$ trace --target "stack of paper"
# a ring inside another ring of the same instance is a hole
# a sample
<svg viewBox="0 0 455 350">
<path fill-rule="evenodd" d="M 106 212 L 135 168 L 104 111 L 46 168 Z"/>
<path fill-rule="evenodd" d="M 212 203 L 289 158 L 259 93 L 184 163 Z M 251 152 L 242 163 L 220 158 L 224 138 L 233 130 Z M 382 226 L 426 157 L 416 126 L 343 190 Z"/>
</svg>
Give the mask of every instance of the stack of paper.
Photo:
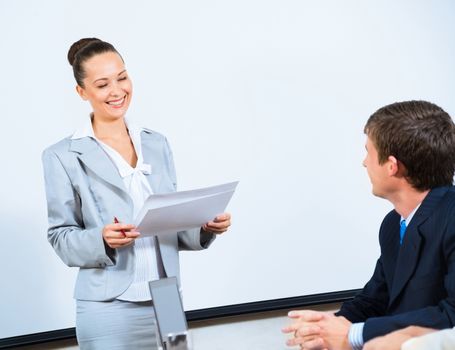
<svg viewBox="0 0 455 350">
<path fill-rule="evenodd" d="M 175 192 L 166 194 L 158 194 L 149 196 L 134 222 L 142 236 L 159 235 L 181 231 L 199 227 L 215 218 L 215 216 L 224 212 L 236 188 L 238 181 L 229 183 L 205 188 L 188 191 Z"/>
</svg>

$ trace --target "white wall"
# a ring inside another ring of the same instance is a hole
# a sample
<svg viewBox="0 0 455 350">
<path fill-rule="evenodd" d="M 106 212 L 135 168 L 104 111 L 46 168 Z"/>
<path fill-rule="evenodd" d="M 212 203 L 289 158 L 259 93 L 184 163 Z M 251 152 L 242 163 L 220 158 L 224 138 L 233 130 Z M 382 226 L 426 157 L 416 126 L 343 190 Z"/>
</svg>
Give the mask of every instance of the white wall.
<svg viewBox="0 0 455 350">
<path fill-rule="evenodd" d="M 65 328 L 74 326 L 72 291 L 76 271 L 64 266 L 46 241 L 46 215 L 40 153 L 47 146 L 72 133 L 90 109 L 79 99 L 66 54 L 71 43 L 80 38 L 95 36 L 113 43 L 124 57 L 135 88 L 135 97 L 129 113 L 138 123 L 164 133 L 172 143 L 181 189 L 189 189 L 239 179 L 240 184 L 229 208 L 234 217 L 232 229 L 206 252 L 182 254 L 184 298 L 187 310 L 350 289 L 361 287 L 371 274 L 378 253 L 377 229 L 390 204 L 371 195 L 369 180 L 361 164 L 364 154 L 363 126 L 368 116 L 381 106 L 398 100 L 425 99 L 437 103 L 454 116 L 455 66 L 455 5 L 450 0 L 424 1 L 329 1 L 276 0 L 182 1 L 0 0 L 0 55 L 1 147 L 0 216 L 3 223 L 0 248 L 0 338 Z"/>
</svg>

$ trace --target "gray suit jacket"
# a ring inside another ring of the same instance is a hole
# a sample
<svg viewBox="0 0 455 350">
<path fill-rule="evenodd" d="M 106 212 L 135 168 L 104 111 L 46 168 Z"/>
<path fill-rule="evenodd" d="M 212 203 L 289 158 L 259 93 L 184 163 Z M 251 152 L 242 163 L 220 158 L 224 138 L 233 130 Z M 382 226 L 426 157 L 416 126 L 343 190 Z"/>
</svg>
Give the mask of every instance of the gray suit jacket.
<svg viewBox="0 0 455 350">
<path fill-rule="evenodd" d="M 42 156 L 44 170 L 49 222 L 48 239 L 56 252 L 66 265 L 80 268 L 76 283 L 74 295 L 76 299 L 99 301 L 112 300 L 124 292 L 131 283 L 134 275 L 134 250 L 132 245 L 118 249 L 112 249 L 105 245 L 102 235 L 102 230 L 105 225 L 113 222 L 114 215 L 122 222 L 133 223 L 133 203 L 114 164 L 95 140 L 89 137 L 78 139 L 66 138 L 46 149 Z M 164 136 L 153 131 L 144 129 L 141 134 L 142 150 L 144 162 L 152 165 L 152 173 L 146 176 L 155 194 L 176 191 L 176 177 L 171 150 Z M 207 248 L 214 239 L 215 235 L 200 232 L 200 228 L 176 233 L 160 238 L 160 243 L 164 265 L 169 276 L 179 276 L 179 250 L 198 250 Z"/>
</svg>

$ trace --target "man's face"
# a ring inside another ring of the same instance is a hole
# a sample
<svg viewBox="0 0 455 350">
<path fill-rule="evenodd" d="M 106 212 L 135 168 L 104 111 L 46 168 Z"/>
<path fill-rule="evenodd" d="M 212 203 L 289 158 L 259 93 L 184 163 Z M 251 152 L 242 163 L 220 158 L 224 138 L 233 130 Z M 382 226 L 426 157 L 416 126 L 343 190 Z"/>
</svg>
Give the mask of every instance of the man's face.
<svg viewBox="0 0 455 350">
<path fill-rule="evenodd" d="M 363 162 L 363 165 L 366 169 L 369 177 L 372 184 L 372 193 L 376 196 L 386 198 L 388 193 L 392 192 L 391 183 L 391 178 L 389 170 L 389 161 L 386 161 L 383 165 L 379 164 L 378 156 L 378 152 L 373 142 L 367 137 L 366 145 L 365 146 L 367 153 L 365 158 Z"/>
</svg>

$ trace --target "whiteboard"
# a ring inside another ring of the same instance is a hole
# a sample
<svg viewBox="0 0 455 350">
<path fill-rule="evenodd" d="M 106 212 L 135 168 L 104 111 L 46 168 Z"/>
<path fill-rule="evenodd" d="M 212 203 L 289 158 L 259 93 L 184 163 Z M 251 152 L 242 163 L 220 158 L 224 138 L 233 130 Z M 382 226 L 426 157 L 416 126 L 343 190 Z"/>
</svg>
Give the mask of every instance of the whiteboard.
<svg viewBox="0 0 455 350">
<path fill-rule="evenodd" d="M 71 134 L 91 110 L 78 96 L 66 54 L 71 43 L 82 37 L 95 36 L 114 44 L 125 59 L 135 90 L 129 114 L 137 123 L 165 134 L 172 145 L 181 191 L 240 179 L 239 187 L 228 208 L 233 216 L 233 227 L 206 251 L 181 253 L 182 276 L 185 310 L 191 310 L 360 288 L 369 279 L 379 253 L 377 235 L 381 219 L 391 208 L 390 204 L 371 195 L 371 187 L 361 160 L 365 157 L 363 127 L 370 114 L 383 105 L 401 100 L 424 99 L 439 104 L 450 114 L 455 115 L 455 40 L 455 4 L 451 1 L 272 0 L 180 1 L 0 0 L 1 55 L 1 190 L 0 216 L 3 223 L 0 250 L 0 338 L 74 327 L 74 303 L 72 296 L 76 270 L 63 265 L 46 240 L 47 218 L 40 154 L 44 148 Z"/>
</svg>

